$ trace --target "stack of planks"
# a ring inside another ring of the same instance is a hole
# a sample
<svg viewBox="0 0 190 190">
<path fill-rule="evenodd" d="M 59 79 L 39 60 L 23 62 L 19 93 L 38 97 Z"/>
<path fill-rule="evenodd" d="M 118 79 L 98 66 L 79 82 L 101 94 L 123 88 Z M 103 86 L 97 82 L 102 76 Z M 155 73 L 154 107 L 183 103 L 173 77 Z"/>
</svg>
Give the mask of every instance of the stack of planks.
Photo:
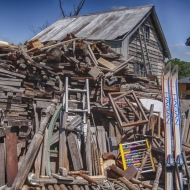
<svg viewBox="0 0 190 190">
<path fill-rule="evenodd" d="M 151 145 L 147 151 L 152 152 L 155 165 L 159 167 L 161 163 L 160 158 L 164 156 L 164 140 L 163 120 L 159 111 L 154 107 L 154 103 L 162 101 L 161 92 L 161 86 L 157 85 L 156 77 L 153 76 L 149 78 L 131 75 L 128 65 L 133 57 L 125 61 L 121 60 L 119 54 L 114 51 L 102 41 L 95 42 L 77 38 L 69 33 L 66 38 L 61 41 L 40 42 L 37 38 L 17 46 L 0 43 L 0 169 L 0 186 L 6 185 L 12 189 L 47 189 L 84 189 L 107 188 L 102 184 L 103 180 L 112 185 L 115 178 L 123 188 L 137 188 L 133 183 L 140 187 L 152 188 L 155 179 L 155 183 L 159 182 L 159 175 L 154 172 L 143 176 L 140 172 L 136 178 L 125 179 L 118 170 L 122 168 L 122 163 L 119 147 L 119 143 L 133 142 L 144 139 L 149 139 Z M 71 115 L 67 113 L 65 94 L 69 87 L 72 91 L 69 96 L 69 107 L 74 110 L 78 110 L 90 105 L 90 112 L 86 115 L 73 111 Z M 89 86 L 88 90 L 89 98 L 80 94 L 86 86 L 87 79 Z M 154 102 L 148 108 L 142 103 L 141 99 Z M 145 155 L 141 165 L 142 171 L 148 157 Z M 64 85 L 67 77 L 69 81 L 68 86 Z M 81 101 L 86 103 L 81 107 Z M 75 105 L 72 101 L 78 102 Z"/>
</svg>

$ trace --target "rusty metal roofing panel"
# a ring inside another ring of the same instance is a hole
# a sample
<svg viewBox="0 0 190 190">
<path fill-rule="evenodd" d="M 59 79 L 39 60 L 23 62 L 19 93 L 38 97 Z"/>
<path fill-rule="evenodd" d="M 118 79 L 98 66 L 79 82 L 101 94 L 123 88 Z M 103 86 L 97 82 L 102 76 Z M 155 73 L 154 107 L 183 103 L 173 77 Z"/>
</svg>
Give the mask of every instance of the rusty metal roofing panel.
<svg viewBox="0 0 190 190">
<path fill-rule="evenodd" d="M 118 38 L 124 35 L 133 29 L 153 7 L 153 5 L 147 5 L 149 6 L 144 6 L 117 10 L 92 14 L 79 16 L 75 17 L 64 18 L 57 21 L 41 32 L 35 37 L 39 37 L 41 41 L 58 40 L 62 40 L 68 33 L 72 33 L 76 36 L 82 38 L 86 38 L 94 40 L 113 40 Z"/>
</svg>

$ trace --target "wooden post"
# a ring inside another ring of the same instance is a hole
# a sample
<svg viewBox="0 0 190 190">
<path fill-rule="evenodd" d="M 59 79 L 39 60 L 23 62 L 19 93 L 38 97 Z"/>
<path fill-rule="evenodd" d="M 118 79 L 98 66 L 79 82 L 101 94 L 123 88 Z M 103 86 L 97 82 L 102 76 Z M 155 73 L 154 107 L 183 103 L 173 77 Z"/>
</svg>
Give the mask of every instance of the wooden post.
<svg viewBox="0 0 190 190">
<path fill-rule="evenodd" d="M 35 173 L 36 177 L 40 177 L 41 162 L 42 149 L 42 145 L 41 144 L 39 151 L 38 151 L 34 166 L 35 168 Z M 36 104 L 33 104 L 34 111 L 35 117 L 35 133 L 38 132 L 39 128 L 39 122 L 38 113 L 36 109 Z"/>
<path fill-rule="evenodd" d="M 156 173 L 156 177 L 153 184 L 152 190 L 157 190 L 158 189 L 159 181 L 162 170 L 162 164 L 160 163 L 158 163 L 157 172 Z"/>
<path fill-rule="evenodd" d="M 44 176 L 45 176 L 46 161 L 46 154 L 47 148 L 48 134 L 48 130 L 46 127 L 43 141 L 43 146 L 42 153 L 41 157 L 42 155 L 41 159 L 42 161 L 41 168 L 41 175 Z"/>
</svg>

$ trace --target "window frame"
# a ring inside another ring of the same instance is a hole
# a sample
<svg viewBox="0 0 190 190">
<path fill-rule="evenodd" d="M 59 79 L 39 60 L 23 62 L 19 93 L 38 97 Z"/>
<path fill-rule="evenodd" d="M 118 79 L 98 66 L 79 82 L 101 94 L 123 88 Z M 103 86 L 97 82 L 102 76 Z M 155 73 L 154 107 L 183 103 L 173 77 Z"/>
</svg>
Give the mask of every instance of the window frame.
<svg viewBox="0 0 190 190">
<path fill-rule="evenodd" d="M 151 39 L 150 38 L 150 27 L 146 25 L 144 25 L 143 30 L 146 41 L 147 40 Z"/>
</svg>

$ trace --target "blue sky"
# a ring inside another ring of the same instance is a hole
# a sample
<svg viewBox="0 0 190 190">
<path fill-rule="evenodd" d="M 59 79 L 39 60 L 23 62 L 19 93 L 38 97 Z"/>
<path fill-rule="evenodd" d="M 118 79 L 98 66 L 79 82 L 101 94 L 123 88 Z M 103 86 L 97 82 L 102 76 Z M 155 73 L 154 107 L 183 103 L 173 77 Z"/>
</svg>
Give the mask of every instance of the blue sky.
<svg viewBox="0 0 190 190">
<path fill-rule="evenodd" d="M 190 36 L 190 0 L 86 0 L 86 1 L 80 13 L 81 14 L 86 14 L 96 12 L 111 10 L 119 8 L 138 6 L 152 4 L 154 4 L 159 19 L 167 41 L 169 48 L 171 52 L 172 58 L 178 58 L 182 60 L 190 62 L 190 46 L 185 46 L 186 39 Z M 24 43 L 26 41 L 30 39 L 34 36 L 34 33 L 30 30 L 30 26 L 32 26 L 36 29 L 41 26 L 48 21 L 49 24 L 51 24 L 61 17 L 61 11 L 59 7 L 59 0 L 0 0 L 0 39 L 5 41 L 12 42 L 17 45 L 20 42 Z M 73 10 L 73 5 L 78 3 L 81 0 L 62 0 L 64 9 L 67 15 L 68 13 Z"/>
</svg>

